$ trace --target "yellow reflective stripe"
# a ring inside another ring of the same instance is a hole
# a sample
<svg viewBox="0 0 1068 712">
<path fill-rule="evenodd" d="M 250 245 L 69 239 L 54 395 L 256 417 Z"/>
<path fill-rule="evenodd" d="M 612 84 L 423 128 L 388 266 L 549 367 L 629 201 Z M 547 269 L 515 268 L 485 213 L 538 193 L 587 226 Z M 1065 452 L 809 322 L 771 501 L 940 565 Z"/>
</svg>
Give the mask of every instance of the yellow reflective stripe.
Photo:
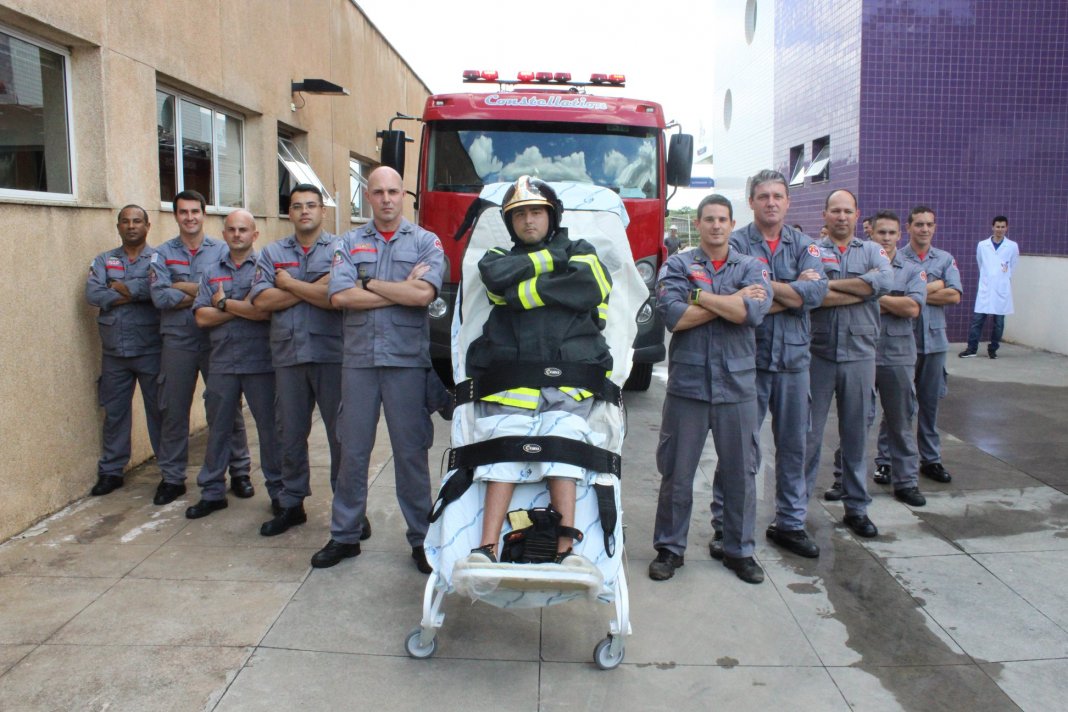
<svg viewBox="0 0 1068 712">
<path fill-rule="evenodd" d="M 482 397 L 481 401 L 494 402 L 505 405 L 527 409 L 536 409 L 540 398 L 540 393 L 538 389 L 526 388 L 517 388 Z"/>
<path fill-rule="evenodd" d="M 559 387 L 559 390 L 567 395 L 571 396 L 574 400 L 580 401 L 590 397 L 593 395 L 591 391 L 570 387 Z"/>
<path fill-rule="evenodd" d="M 497 247 L 493 247 L 488 250 L 488 252 L 489 252 L 502 255 L 506 255 L 507 253 L 504 249 Z"/>
<path fill-rule="evenodd" d="M 535 277 L 546 272 L 552 272 L 554 265 L 552 255 L 547 249 L 545 249 L 534 252 L 528 254 L 533 264 Z"/>
<path fill-rule="evenodd" d="M 607 322 L 608 306 L 606 302 L 602 302 L 597 308 L 599 318 Z"/>
<path fill-rule="evenodd" d="M 487 290 L 487 295 L 491 303 L 497 305 L 506 305 L 506 300 L 502 296 L 492 293 Z"/>
<path fill-rule="evenodd" d="M 568 261 L 576 261 L 587 265 L 590 269 L 595 278 L 601 293 L 602 299 L 606 299 L 611 289 L 611 286 L 604 272 L 603 267 L 595 255 L 574 255 Z"/>
<path fill-rule="evenodd" d="M 536 285 L 537 276 L 520 282 L 517 288 L 518 296 L 524 309 L 532 309 L 546 306 L 538 293 Z"/>
</svg>

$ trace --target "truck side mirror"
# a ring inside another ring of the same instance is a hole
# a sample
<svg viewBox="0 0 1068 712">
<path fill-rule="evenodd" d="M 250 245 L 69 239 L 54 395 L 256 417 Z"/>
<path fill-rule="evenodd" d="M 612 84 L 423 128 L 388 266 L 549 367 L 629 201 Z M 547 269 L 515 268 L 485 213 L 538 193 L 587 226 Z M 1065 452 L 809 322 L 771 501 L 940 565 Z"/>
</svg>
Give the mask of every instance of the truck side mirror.
<svg viewBox="0 0 1068 712">
<path fill-rule="evenodd" d="M 677 187 L 685 187 L 689 185 L 691 177 L 693 156 L 693 136 L 686 134 L 674 134 L 670 136 L 666 171 L 668 184 Z"/>
<path fill-rule="evenodd" d="M 404 131 L 396 130 L 384 130 L 377 133 L 382 140 L 380 152 L 381 163 L 394 169 L 403 177 L 405 161 L 405 147 L 406 137 Z"/>
</svg>

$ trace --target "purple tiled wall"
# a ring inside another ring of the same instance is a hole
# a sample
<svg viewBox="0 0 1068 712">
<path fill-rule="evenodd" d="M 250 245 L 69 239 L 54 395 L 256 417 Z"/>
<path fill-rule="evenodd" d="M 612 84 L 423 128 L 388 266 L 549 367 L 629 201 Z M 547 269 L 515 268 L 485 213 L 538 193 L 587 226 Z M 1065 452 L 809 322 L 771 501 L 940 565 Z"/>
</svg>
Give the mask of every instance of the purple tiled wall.
<svg viewBox="0 0 1068 712">
<path fill-rule="evenodd" d="M 986 0 L 864 0 L 860 120 L 860 187 L 863 208 L 888 207 L 906 216 L 910 206 L 923 202 L 938 211 L 935 244 L 956 255 L 966 291 L 960 306 L 947 310 L 952 339 L 963 340 L 973 307 L 977 275 L 974 255 L 976 242 L 989 236 L 992 216 L 1005 213 L 1010 219 L 1010 235 L 1029 254 L 1068 255 L 1068 238 L 1058 225 L 1068 204 L 1068 3 L 1061 0 L 1015 0 L 1009 3 Z"/>
<path fill-rule="evenodd" d="M 830 136 L 831 160 L 829 180 L 817 183 L 808 178 L 803 186 L 792 186 L 788 222 L 801 225 L 807 233 L 815 237 L 823 223 L 821 215 L 825 197 L 833 189 L 844 188 L 857 192 L 860 176 L 860 143 L 861 131 L 859 107 L 861 96 L 861 0 L 778 0 L 776 7 L 775 123 L 774 150 L 778 170 L 789 178 L 790 147 L 804 145 L 806 167 L 813 160 L 813 140 Z"/>
<path fill-rule="evenodd" d="M 973 305 L 976 279 L 975 244 L 989 235 L 991 218 L 998 213 L 1009 216 L 1010 232 L 1025 254 L 1068 255 L 1064 208 L 1068 205 L 1068 2 L 1061 0 L 834 0 L 777 0 L 774 147 L 778 168 L 786 173 L 790 147 L 804 143 L 808 162 L 813 138 L 831 136 L 832 158 L 830 181 L 793 188 L 789 221 L 801 223 L 810 234 L 818 231 L 823 198 L 833 188 L 846 187 L 858 193 L 862 215 L 887 207 L 906 217 L 910 206 L 923 202 L 936 210 L 939 224 L 934 243 L 957 256 L 966 291 L 960 306 L 947 310 L 951 339 L 964 340 Z"/>
</svg>

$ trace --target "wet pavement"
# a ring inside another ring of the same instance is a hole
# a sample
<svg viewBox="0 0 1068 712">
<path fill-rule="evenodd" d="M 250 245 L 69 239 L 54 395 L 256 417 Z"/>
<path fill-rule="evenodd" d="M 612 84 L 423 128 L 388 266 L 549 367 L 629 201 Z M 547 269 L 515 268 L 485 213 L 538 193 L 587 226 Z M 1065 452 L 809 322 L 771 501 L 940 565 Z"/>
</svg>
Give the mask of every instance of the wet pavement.
<svg viewBox="0 0 1068 712">
<path fill-rule="evenodd" d="M 326 570 L 310 570 L 308 559 L 329 538 L 328 455 L 321 425 L 313 428 L 313 496 L 306 502 L 310 522 L 271 540 L 258 536 L 258 525 L 270 517 L 264 491 L 199 521 L 185 520 L 184 508 L 198 499 L 194 491 L 165 508 L 150 504 L 159 473 L 151 462 L 130 474 L 124 490 L 78 502 L 0 546 L 0 710 L 253 710 L 257 709 L 614 710 L 1060 710 L 1068 685 L 1068 483 L 1068 358 L 1006 344 L 998 360 L 949 358 L 950 390 L 942 410 L 943 462 L 955 478 L 949 485 L 920 481 L 929 505 L 914 510 L 894 500 L 890 489 L 870 484 L 879 538 L 861 541 L 841 525 L 842 506 L 815 497 L 809 510 L 809 530 L 823 550 L 819 560 L 801 559 L 758 540 L 757 557 L 768 575 L 762 586 L 746 585 L 709 557 L 707 508 L 716 456 L 709 440 L 695 486 L 695 508 L 685 566 L 668 582 L 653 582 L 646 576 L 658 479 L 654 465 L 664 369 L 646 394 L 627 394 L 629 429 L 624 455 L 624 508 L 633 630 L 622 666 L 602 672 L 592 664 L 592 648 L 606 633 L 611 606 L 575 603 L 539 610 L 505 611 L 449 596 L 436 655 L 417 661 L 406 656 L 403 637 L 419 622 L 425 578 L 414 569 L 395 497 L 384 422 L 373 458 L 369 514 L 375 531 L 359 556 Z M 759 479 L 759 533 L 771 518 L 773 474 L 767 464 Z M 437 418 L 432 470 L 448 445 L 448 426 Z M 823 452 L 832 451 L 833 416 Z M 818 492 L 831 481 L 827 461 Z M 201 435 L 190 461 L 202 456 Z M 763 445 L 770 453 L 770 430 L 766 425 Z"/>
</svg>

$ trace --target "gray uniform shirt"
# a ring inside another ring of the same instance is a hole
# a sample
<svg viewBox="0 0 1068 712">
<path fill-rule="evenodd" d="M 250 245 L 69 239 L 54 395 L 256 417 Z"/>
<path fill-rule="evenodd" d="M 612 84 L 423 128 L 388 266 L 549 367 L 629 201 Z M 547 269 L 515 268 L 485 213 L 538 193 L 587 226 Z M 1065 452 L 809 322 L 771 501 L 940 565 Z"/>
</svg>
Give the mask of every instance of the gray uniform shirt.
<svg viewBox="0 0 1068 712">
<path fill-rule="evenodd" d="M 960 274 L 952 254 L 931 246 L 928 251 L 922 258 L 908 244 L 898 250 L 898 254 L 908 261 L 916 263 L 923 268 L 926 273 L 928 283 L 943 279 L 946 288 L 951 288 L 963 294 Z M 944 352 L 948 350 L 949 346 L 946 330 L 945 306 L 925 304 L 919 318 L 915 320 L 914 328 L 918 352 L 924 354 Z"/>
<path fill-rule="evenodd" d="M 307 363 L 342 363 L 342 315 L 340 311 L 323 309 L 302 300 L 293 306 L 273 313 L 270 322 L 270 348 L 275 367 L 284 367 Z M 275 287 L 275 271 L 283 268 L 294 278 L 311 284 L 330 272 L 336 237 L 323 231 L 306 255 L 296 236 L 292 235 L 267 246 L 263 249 L 258 260 L 252 291 L 253 299 L 265 290 Z"/>
<path fill-rule="evenodd" d="M 834 307 L 824 307 L 812 311 L 812 335 L 811 350 L 813 354 L 834 362 L 874 360 L 880 324 L 878 298 L 890 292 L 893 284 L 893 274 L 887 254 L 877 243 L 862 241 L 854 236 L 844 253 L 827 237 L 817 243 L 828 280 L 860 278 L 872 287 L 874 293 L 859 303 Z"/>
<path fill-rule="evenodd" d="M 915 366 L 917 353 L 913 327 L 914 319 L 883 312 L 881 316 L 881 327 L 876 359 L 876 366 Z M 926 273 L 917 263 L 904 260 L 899 251 L 890 262 L 894 271 L 894 283 L 890 295 L 909 297 L 918 303 L 922 309 L 926 302 Z"/>
<path fill-rule="evenodd" d="M 826 279 L 815 281 L 799 281 L 797 276 L 806 269 L 813 269 L 823 276 L 824 272 L 820 252 L 813 239 L 789 226 L 783 225 L 778 248 L 773 254 L 766 241 L 753 223 L 733 232 L 730 239 L 731 246 L 740 252 L 754 257 L 766 265 L 772 281 L 787 283 L 802 297 L 802 307 L 767 315 L 757 329 L 756 368 L 769 371 L 807 371 L 810 360 L 810 333 L 809 312 L 821 304 L 828 289 Z"/>
<path fill-rule="evenodd" d="M 669 374 L 667 390 L 671 394 L 716 404 L 744 402 L 755 398 L 756 348 L 755 332 L 771 305 L 771 291 L 768 272 L 762 263 L 731 248 L 725 262 L 717 270 L 703 251 L 699 248 L 671 256 L 659 272 L 657 309 L 668 328 L 672 330 L 690 305 L 692 292 L 697 288 L 719 295 L 731 295 L 743 287 L 755 284 L 763 286 L 767 293 L 765 300 L 745 298 L 746 318 L 741 325 L 723 318 L 717 318 L 699 326 L 673 333 L 669 350 Z"/>
<path fill-rule="evenodd" d="M 231 320 L 207 330 L 211 345 L 209 364 L 211 374 L 245 374 L 273 372 L 269 344 L 270 325 L 268 321 L 257 321 L 236 317 Z M 221 284 L 227 299 L 244 300 L 251 291 L 257 257 L 252 251 L 241 265 L 234 265 L 228 251 L 216 264 L 204 270 L 191 312 L 201 308 L 212 308 L 212 296 Z"/>
<path fill-rule="evenodd" d="M 210 348 L 210 342 L 204 332 L 197 326 L 191 308 L 175 308 L 187 294 L 171 286 L 175 282 L 191 282 L 199 285 L 205 269 L 218 263 L 230 251 L 225 242 L 205 236 L 195 255 L 191 254 L 179 237 L 172 238 L 158 247 L 151 259 L 150 290 L 152 300 L 161 313 L 161 332 L 167 347 L 188 351 L 202 351 Z"/>
<path fill-rule="evenodd" d="M 444 256 L 440 240 L 433 234 L 403 219 L 392 238 L 387 241 L 378 231 L 373 222 L 344 234 L 335 243 L 331 278 L 328 290 L 331 295 L 356 286 L 363 277 L 393 281 L 404 281 L 417 263 L 424 263 L 431 267 L 421 279 L 432 285 L 436 292 L 440 290 Z M 387 307 L 365 310 L 344 309 L 343 326 L 344 355 L 342 363 L 345 368 L 377 367 L 429 367 L 431 363 L 429 352 L 429 324 L 426 308 L 392 305 Z"/>
<path fill-rule="evenodd" d="M 131 262 L 122 247 L 103 252 L 95 258 L 90 265 L 85 291 L 87 303 L 100 309 L 97 322 L 104 355 L 119 357 L 135 357 L 161 352 L 160 315 L 150 298 L 149 285 L 150 263 L 154 250 L 146 245 L 140 255 Z M 130 291 L 132 301 L 118 305 L 113 304 L 123 295 L 107 286 L 110 280 L 122 281 Z"/>
</svg>

